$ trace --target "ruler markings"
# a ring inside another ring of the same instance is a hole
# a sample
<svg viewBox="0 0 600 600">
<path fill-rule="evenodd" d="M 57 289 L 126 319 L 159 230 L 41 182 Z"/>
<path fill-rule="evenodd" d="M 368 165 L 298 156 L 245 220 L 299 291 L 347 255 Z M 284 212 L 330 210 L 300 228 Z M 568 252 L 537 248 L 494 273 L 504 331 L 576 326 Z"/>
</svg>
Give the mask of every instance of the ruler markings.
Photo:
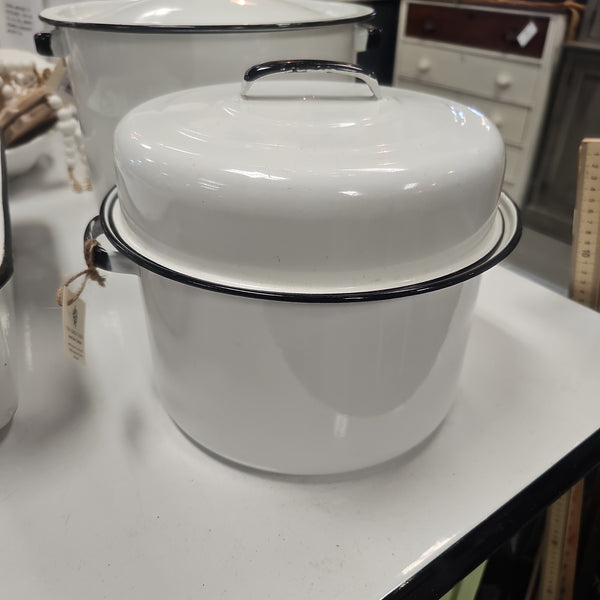
<svg viewBox="0 0 600 600">
<path fill-rule="evenodd" d="M 584 138 L 579 149 L 578 174 L 573 225 L 573 239 L 571 257 L 571 275 L 569 295 L 572 299 L 594 310 L 600 310 L 600 139 Z M 583 492 L 583 479 L 547 509 L 538 600 L 572 600 L 575 577 Z"/>
<path fill-rule="evenodd" d="M 544 545 L 544 553 L 541 574 L 541 583 L 538 596 L 539 600 L 558 600 L 560 592 L 563 548 L 566 526 L 566 520 L 565 516 L 568 511 L 570 493 L 569 491 L 557 500 L 548 508 L 546 516 L 546 531 Z"/>
<path fill-rule="evenodd" d="M 571 488 L 566 518 L 560 586 L 560 600 L 573 600 L 575 580 L 581 521 L 581 513 L 583 502 L 584 480 L 581 480 Z"/>
<path fill-rule="evenodd" d="M 596 310 L 600 309 L 600 139 L 585 138 L 582 142 L 579 151 L 579 164 L 573 227 L 573 245 L 572 250 L 570 295 L 574 300 Z"/>
</svg>

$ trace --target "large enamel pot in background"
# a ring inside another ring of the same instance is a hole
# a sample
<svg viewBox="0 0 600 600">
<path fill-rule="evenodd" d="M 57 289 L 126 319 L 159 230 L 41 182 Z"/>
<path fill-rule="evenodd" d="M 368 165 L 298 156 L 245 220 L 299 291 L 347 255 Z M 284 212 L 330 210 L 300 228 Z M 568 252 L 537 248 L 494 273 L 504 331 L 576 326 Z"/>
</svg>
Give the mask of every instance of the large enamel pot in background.
<svg viewBox="0 0 600 600">
<path fill-rule="evenodd" d="M 5 161 L 3 142 L 0 138 L 0 160 L 1 164 L 0 187 L 2 196 L 0 211 L 0 429 L 7 425 L 11 420 L 17 408 L 17 396 L 14 354 L 12 348 L 15 335 L 10 332 L 14 326 L 14 304 L 12 284 L 13 264 L 12 256 L 11 233 L 7 192 Z"/>
<path fill-rule="evenodd" d="M 503 259 L 517 243 L 521 228 L 516 206 L 500 191 L 504 165 L 503 141 L 486 117 L 465 106 L 428 95 L 382 87 L 354 65 L 284 61 L 249 69 L 244 86 L 218 85 L 173 94 L 150 101 L 131 111 L 119 124 L 114 140 L 118 183 L 87 230 L 88 238 L 104 233 L 118 254 L 96 247 L 95 260 L 98 266 L 119 271 L 123 261 L 140 272 L 154 359 L 156 387 L 170 415 L 185 433 L 210 451 L 244 465 L 290 474 L 334 473 L 362 468 L 390 459 L 419 443 L 442 422 L 455 396 L 481 273 Z M 263 75 L 308 71 L 351 75 L 349 81 L 297 80 Z"/>
<path fill-rule="evenodd" d="M 163 0 L 97 0 L 47 8 L 41 12 L 39 19 L 55 27 L 54 31 L 36 35 L 36 47 L 41 54 L 65 57 L 81 125 L 95 193 L 99 203 L 115 183 L 112 155 L 112 140 L 116 123 L 127 111 L 143 101 L 173 91 L 207 84 L 238 81 L 240 74 L 253 64 L 283 57 L 322 58 L 343 61 L 355 61 L 357 51 L 363 50 L 367 40 L 366 23 L 373 15 L 372 8 L 351 3 L 341 3 L 318 0 L 255 0 L 251 2 L 219 0 L 174 0 L 166 4 Z"/>
</svg>

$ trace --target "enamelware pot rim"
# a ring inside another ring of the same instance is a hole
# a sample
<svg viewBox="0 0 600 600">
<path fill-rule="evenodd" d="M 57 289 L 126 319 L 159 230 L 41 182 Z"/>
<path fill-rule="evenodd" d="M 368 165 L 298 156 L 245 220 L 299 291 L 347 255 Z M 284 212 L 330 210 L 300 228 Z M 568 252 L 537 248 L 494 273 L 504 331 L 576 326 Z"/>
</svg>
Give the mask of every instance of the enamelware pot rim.
<svg viewBox="0 0 600 600">
<path fill-rule="evenodd" d="M 374 8 L 360 4 L 332 2 L 325 0 L 315 0 L 280 3 L 267 0 L 252 3 L 250 11 L 245 4 L 221 3 L 212 9 L 203 2 L 201 6 L 181 0 L 166 6 L 159 0 L 148 0 L 128 4 L 121 1 L 94 0 L 81 3 L 65 4 L 44 9 L 39 16 L 40 20 L 56 27 L 129 33 L 233 33 L 295 30 L 356 23 L 372 19 L 375 13 Z"/>
<path fill-rule="evenodd" d="M 473 262 L 439 277 L 414 282 L 404 285 L 389 285 L 380 289 L 348 292 L 281 290 L 254 288 L 233 285 L 199 277 L 197 273 L 188 272 L 166 262 L 159 256 L 150 256 L 150 252 L 141 252 L 135 248 L 135 241 L 127 237 L 129 234 L 123 232 L 124 222 L 121 215 L 118 193 L 116 187 L 110 191 L 102 204 L 98 218 L 104 233 L 109 241 L 118 251 L 140 267 L 171 280 L 190 286 L 227 294 L 267 300 L 306 303 L 341 303 L 375 301 L 416 295 L 431 292 L 462 283 L 483 273 L 497 264 L 509 255 L 516 246 L 521 236 L 522 226 L 519 209 L 503 191 L 500 195 L 495 219 L 499 233 L 492 250 L 487 250 Z M 103 263 L 102 258 L 96 262 Z"/>
</svg>

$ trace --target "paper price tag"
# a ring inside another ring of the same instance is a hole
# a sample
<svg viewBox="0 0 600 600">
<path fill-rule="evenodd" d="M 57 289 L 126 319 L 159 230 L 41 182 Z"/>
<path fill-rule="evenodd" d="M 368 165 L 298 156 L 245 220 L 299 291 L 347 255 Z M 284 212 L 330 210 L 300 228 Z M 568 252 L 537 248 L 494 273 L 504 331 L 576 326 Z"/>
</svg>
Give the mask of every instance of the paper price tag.
<svg viewBox="0 0 600 600">
<path fill-rule="evenodd" d="M 80 298 L 70 303 L 74 295 L 65 287 L 63 292 L 62 318 L 64 343 L 66 354 L 80 364 L 85 365 L 85 302 Z"/>
<path fill-rule="evenodd" d="M 534 22 L 530 20 L 524 28 L 518 35 L 516 39 L 519 44 L 522 48 L 526 47 L 529 43 L 535 36 L 538 32 L 538 28 Z"/>
</svg>

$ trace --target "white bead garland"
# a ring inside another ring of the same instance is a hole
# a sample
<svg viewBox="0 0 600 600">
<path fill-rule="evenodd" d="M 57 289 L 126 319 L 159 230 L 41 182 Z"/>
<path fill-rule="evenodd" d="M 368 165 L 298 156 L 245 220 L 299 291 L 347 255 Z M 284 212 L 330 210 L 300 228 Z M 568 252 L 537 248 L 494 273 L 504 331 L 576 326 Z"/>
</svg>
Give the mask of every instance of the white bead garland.
<svg viewBox="0 0 600 600">
<path fill-rule="evenodd" d="M 56 112 L 57 120 L 56 128 L 62 135 L 65 160 L 67 168 L 73 187 L 77 191 L 90 190 L 89 168 L 87 162 L 80 125 L 75 112 L 75 107 L 65 103 L 59 95 L 51 94 L 45 97 L 47 104 Z M 15 103 L 18 98 L 42 86 L 44 82 L 43 78 L 38 72 L 35 60 L 0 60 L 0 106 L 9 106 Z M 80 166 L 84 175 L 82 183 L 77 179 L 75 172 L 76 166 Z"/>
<path fill-rule="evenodd" d="M 1 91 L 4 101 L 4 105 L 9 105 L 13 102 L 14 96 L 14 91 L 12 87 L 8 84 L 4 84 Z"/>
<path fill-rule="evenodd" d="M 63 101 L 58 95 L 54 94 L 47 97 L 47 101 L 51 108 L 52 108 L 57 111 L 63 106 Z"/>
<path fill-rule="evenodd" d="M 20 61 L 12 60 L 0 60 L 0 77 L 2 86 L 1 93 L 5 104 L 10 102 L 16 97 L 35 87 L 40 83 L 39 78 L 34 61 L 25 59 Z"/>
<path fill-rule="evenodd" d="M 87 172 L 87 164 L 85 152 L 82 141 L 82 137 L 79 123 L 75 116 L 74 106 L 69 105 L 65 105 L 60 97 L 55 94 L 47 96 L 47 101 L 51 108 L 56 110 L 58 122 L 56 127 L 63 137 L 63 141 L 65 160 L 73 186 L 76 191 L 91 190 L 91 183 L 87 174 L 83 183 L 79 182 L 75 176 L 75 168 L 79 161 Z"/>
</svg>

